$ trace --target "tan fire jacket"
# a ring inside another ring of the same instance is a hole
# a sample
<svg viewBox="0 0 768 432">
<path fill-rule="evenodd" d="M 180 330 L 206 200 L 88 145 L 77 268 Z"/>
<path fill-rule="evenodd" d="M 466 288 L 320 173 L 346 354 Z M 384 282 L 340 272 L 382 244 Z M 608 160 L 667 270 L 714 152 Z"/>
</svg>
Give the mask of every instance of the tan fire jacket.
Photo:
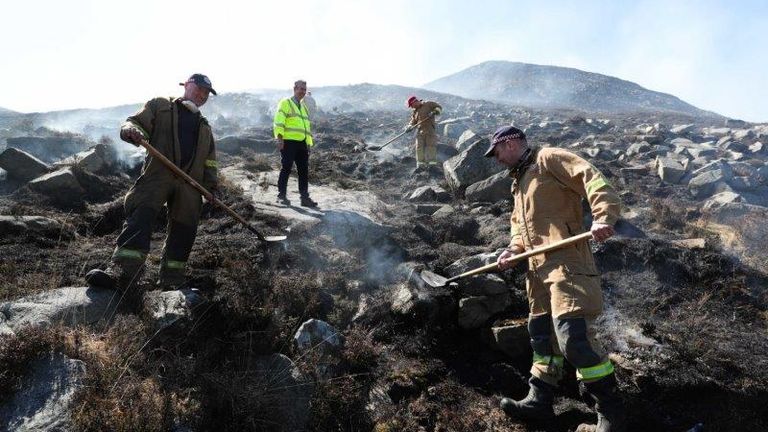
<svg viewBox="0 0 768 432">
<path fill-rule="evenodd" d="M 178 108 L 175 98 L 158 97 L 149 101 L 136 113 L 129 117 L 122 127 L 124 128 L 130 125 L 136 126 L 142 133 L 149 143 L 178 166 L 181 159 L 181 154 L 178 133 Z M 196 152 L 187 167 L 179 167 L 208 190 L 215 190 L 217 185 L 217 164 L 214 140 L 211 128 L 205 117 L 201 115 Z M 142 176 L 164 176 L 173 177 L 169 169 L 148 155 L 142 170 Z"/>
<path fill-rule="evenodd" d="M 620 216 L 620 200 L 605 178 L 593 165 L 573 153 L 557 148 L 534 149 L 530 164 L 513 182 L 514 207 L 511 218 L 511 246 L 517 245 L 528 251 L 584 232 L 581 199 L 586 198 L 590 204 L 594 222 L 614 225 Z M 572 269 L 590 274 L 597 273 L 592 255 L 586 242 L 533 257 L 528 261 L 532 269 L 551 265 L 568 264 Z"/>
<path fill-rule="evenodd" d="M 410 125 L 414 125 L 429 117 L 431 112 L 437 110 L 438 112 L 442 111 L 442 107 L 438 103 L 431 101 L 423 101 L 421 107 L 412 111 Z M 436 135 L 436 124 L 434 116 L 419 125 L 418 130 L 418 135 Z"/>
<path fill-rule="evenodd" d="M 307 95 L 301 100 L 306 104 L 308 112 L 313 118 L 315 117 L 313 116 L 317 114 L 317 103 L 313 96 Z"/>
</svg>

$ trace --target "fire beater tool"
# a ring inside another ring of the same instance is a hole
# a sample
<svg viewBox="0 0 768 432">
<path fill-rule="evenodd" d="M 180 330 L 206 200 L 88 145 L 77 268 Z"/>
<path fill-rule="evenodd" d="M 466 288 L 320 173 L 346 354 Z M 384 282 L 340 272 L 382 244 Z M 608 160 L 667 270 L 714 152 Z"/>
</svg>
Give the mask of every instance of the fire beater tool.
<svg viewBox="0 0 768 432">
<path fill-rule="evenodd" d="M 159 151 L 153 147 L 143 138 L 138 144 L 145 148 L 151 156 L 157 159 L 177 176 L 186 182 L 202 194 L 208 201 L 224 210 L 228 213 L 236 220 L 242 224 L 258 237 L 259 241 L 270 242 L 277 242 L 286 240 L 287 236 L 283 235 L 269 236 L 265 236 L 255 228 L 235 211 L 221 201 L 168 159 Z"/>
</svg>

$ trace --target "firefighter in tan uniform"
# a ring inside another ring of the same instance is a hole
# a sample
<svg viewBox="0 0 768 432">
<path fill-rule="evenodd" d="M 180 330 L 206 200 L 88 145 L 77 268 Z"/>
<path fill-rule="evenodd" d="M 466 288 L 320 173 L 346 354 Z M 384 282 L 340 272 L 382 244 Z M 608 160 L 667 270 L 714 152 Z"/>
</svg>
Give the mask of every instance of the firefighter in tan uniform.
<svg viewBox="0 0 768 432">
<path fill-rule="evenodd" d="M 563 359 L 568 360 L 577 370 L 577 376 L 586 391 L 595 398 L 598 417 L 597 425 L 580 425 L 578 431 L 625 431 L 625 416 L 622 401 L 618 394 L 613 366 L 607 354 L 595 338 L 594 324 L 603 307 L 599 275 L 587 240 L 573 245 L 530 258 L 526 287 L 530 310 L 528 326 L 533 354 L 529 395 L 521 401 L 503 398 L 500 406 L 507 415 L 526 419 L 549 421 L 555 417 L 552 407 L 555 389 L 563 374 Z M 588 199 L 594 217 L 591 231 L 595 240 L 601 242 L 612 236 L 620 213 L 620 201 L 612 188 L 597 169 L 584 159 L 570 152 L 556 148 L 528 148 L 525 134 L 519 129 L 510 126 L 499 129 L 494 135 L 486 155 L 509 167 L 513 178 L 514 207 L 511 219 L 511 243 L 498 259 L 499 268 L 503 270 L 513 266 L 509 259 L 514 255 L 583 233 L 581 199 Z"/>
<path fill-rule="evenodd" d="M 138 279 L 149 251 L 154 221 L 164 205 L 168 208 L 167 235 L 163 251 L 158 284 L 163 288 L 177 287 L 185 282 L 184 269 L 195 239 L 202 205 L 200 193 L 181 179 L 176 178 L 168 168 L 148 155 L 143 163 L 142 173 L 125 197 L 124 208 L 126 219 L 108 268 L 91 270 L 85 277 L 90 286 L 126 290 Z M 210 93 L 216 95 L 208 76 L 194 73 L 183 85 L 185 94 L 180 98 L 159 97 L 149 101 L 122 125 L 120 135 L 123 140 L 136 145 L 141 139 L 145 140 L 210 192 L 215 193 L 217 185 L 217 164 L 213 134 L 208 122 L 198 109 L 206 102 Z"/>
<path fill-rule="evenodd" d="M 418 128 L 415 145 L 416 149 L 417 169 L 437 167 L 437 135 L 436 130 L 435 117 L 441 113 L 442 108 L 437 102 L 419 100 L 414 96 L 410 96 L 407 101 L 407 106 L 413 110 L 409 124 L 406 128 L 407 132 L 416 127 Z"/>
<path fill-rule="evenodd" d="M 318 106 L 316 101 L 312 95 L 312 91 L 307 91 L 306 96 L 301 100 L 306 104 L 307 110 L 310 116 L 316 118 L 318 114 Z"/>
</svg>

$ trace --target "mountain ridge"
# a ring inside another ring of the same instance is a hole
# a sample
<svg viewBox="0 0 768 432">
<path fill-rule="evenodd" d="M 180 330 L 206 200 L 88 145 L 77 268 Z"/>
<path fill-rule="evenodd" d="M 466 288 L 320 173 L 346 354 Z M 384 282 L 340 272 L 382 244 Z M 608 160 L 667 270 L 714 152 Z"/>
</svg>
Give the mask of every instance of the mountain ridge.
<svg viewBox="0 0 768 432">
<path fill-rule="evenodd" d="M 572 68 L 503 61 L 487 61 L 430 82 L 421 87 L 412 87 L 393 84 L 362 83 L 345 85 L 310 87 L 319 105 L 323 110 L 342 112 L 387 110 L 409 112 L 404 101 L 413 94 L 422 99 L 432 99 L 442 104 L 447 113 L 467 113 L 483 107 L 493 110 L 506 109 L 510 107 L 536 111 L 567 110 L 588 114 L 609 115 L 626 115 L 637 113 L 675 114 L 693 118 L 726 118 L 718 114 L 700 109 L 671 95 L 646 89 L 630 81 Z M 112 133 L 123 120 L 141 106 L 141 101 L 102 108 L 79 108 L 44 112 L 20 113 L 0 107 L 0 127 L 9 127 L 20 118 L 30 118 L 36 125 L 58 130 L 70 130 L 87 133 L 92 136 Z M 211 98 L 203 111 L 210 119 L 229 118 L 249 124 L 268 123 L 276 101 L 291 94 L 289 89 L 253 89 L 237 92 L 227 92 Z"/>
<path fill-rule="evenodd" d="M 511 105 L 542 109 L 559 108 L 601 113 L 642 112 L 671 112 L 706 117 L 724 117 L 719 114 L 703 110 L 685 102 L 673 95 L 647 89 L 634 82 L 602 74 L 566 67 L 494 60 L 481 63 L 424 84 L 423 88 L 473 99 L 481 99 Z"/>
</svg>

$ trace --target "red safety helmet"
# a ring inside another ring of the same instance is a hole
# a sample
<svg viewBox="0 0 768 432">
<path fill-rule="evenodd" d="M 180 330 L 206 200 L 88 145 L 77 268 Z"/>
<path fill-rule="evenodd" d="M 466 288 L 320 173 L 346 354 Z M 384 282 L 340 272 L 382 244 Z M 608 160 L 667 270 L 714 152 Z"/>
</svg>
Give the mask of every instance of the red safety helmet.
<svg viewBox="0 0 768 432">
<path fill-rule="evenodd" d="M 415 102 L 418 100 L 416 96 L 410 96 L 407 100 L 407 106 L 410 108 L 414 102 Z"/>
</svg>

